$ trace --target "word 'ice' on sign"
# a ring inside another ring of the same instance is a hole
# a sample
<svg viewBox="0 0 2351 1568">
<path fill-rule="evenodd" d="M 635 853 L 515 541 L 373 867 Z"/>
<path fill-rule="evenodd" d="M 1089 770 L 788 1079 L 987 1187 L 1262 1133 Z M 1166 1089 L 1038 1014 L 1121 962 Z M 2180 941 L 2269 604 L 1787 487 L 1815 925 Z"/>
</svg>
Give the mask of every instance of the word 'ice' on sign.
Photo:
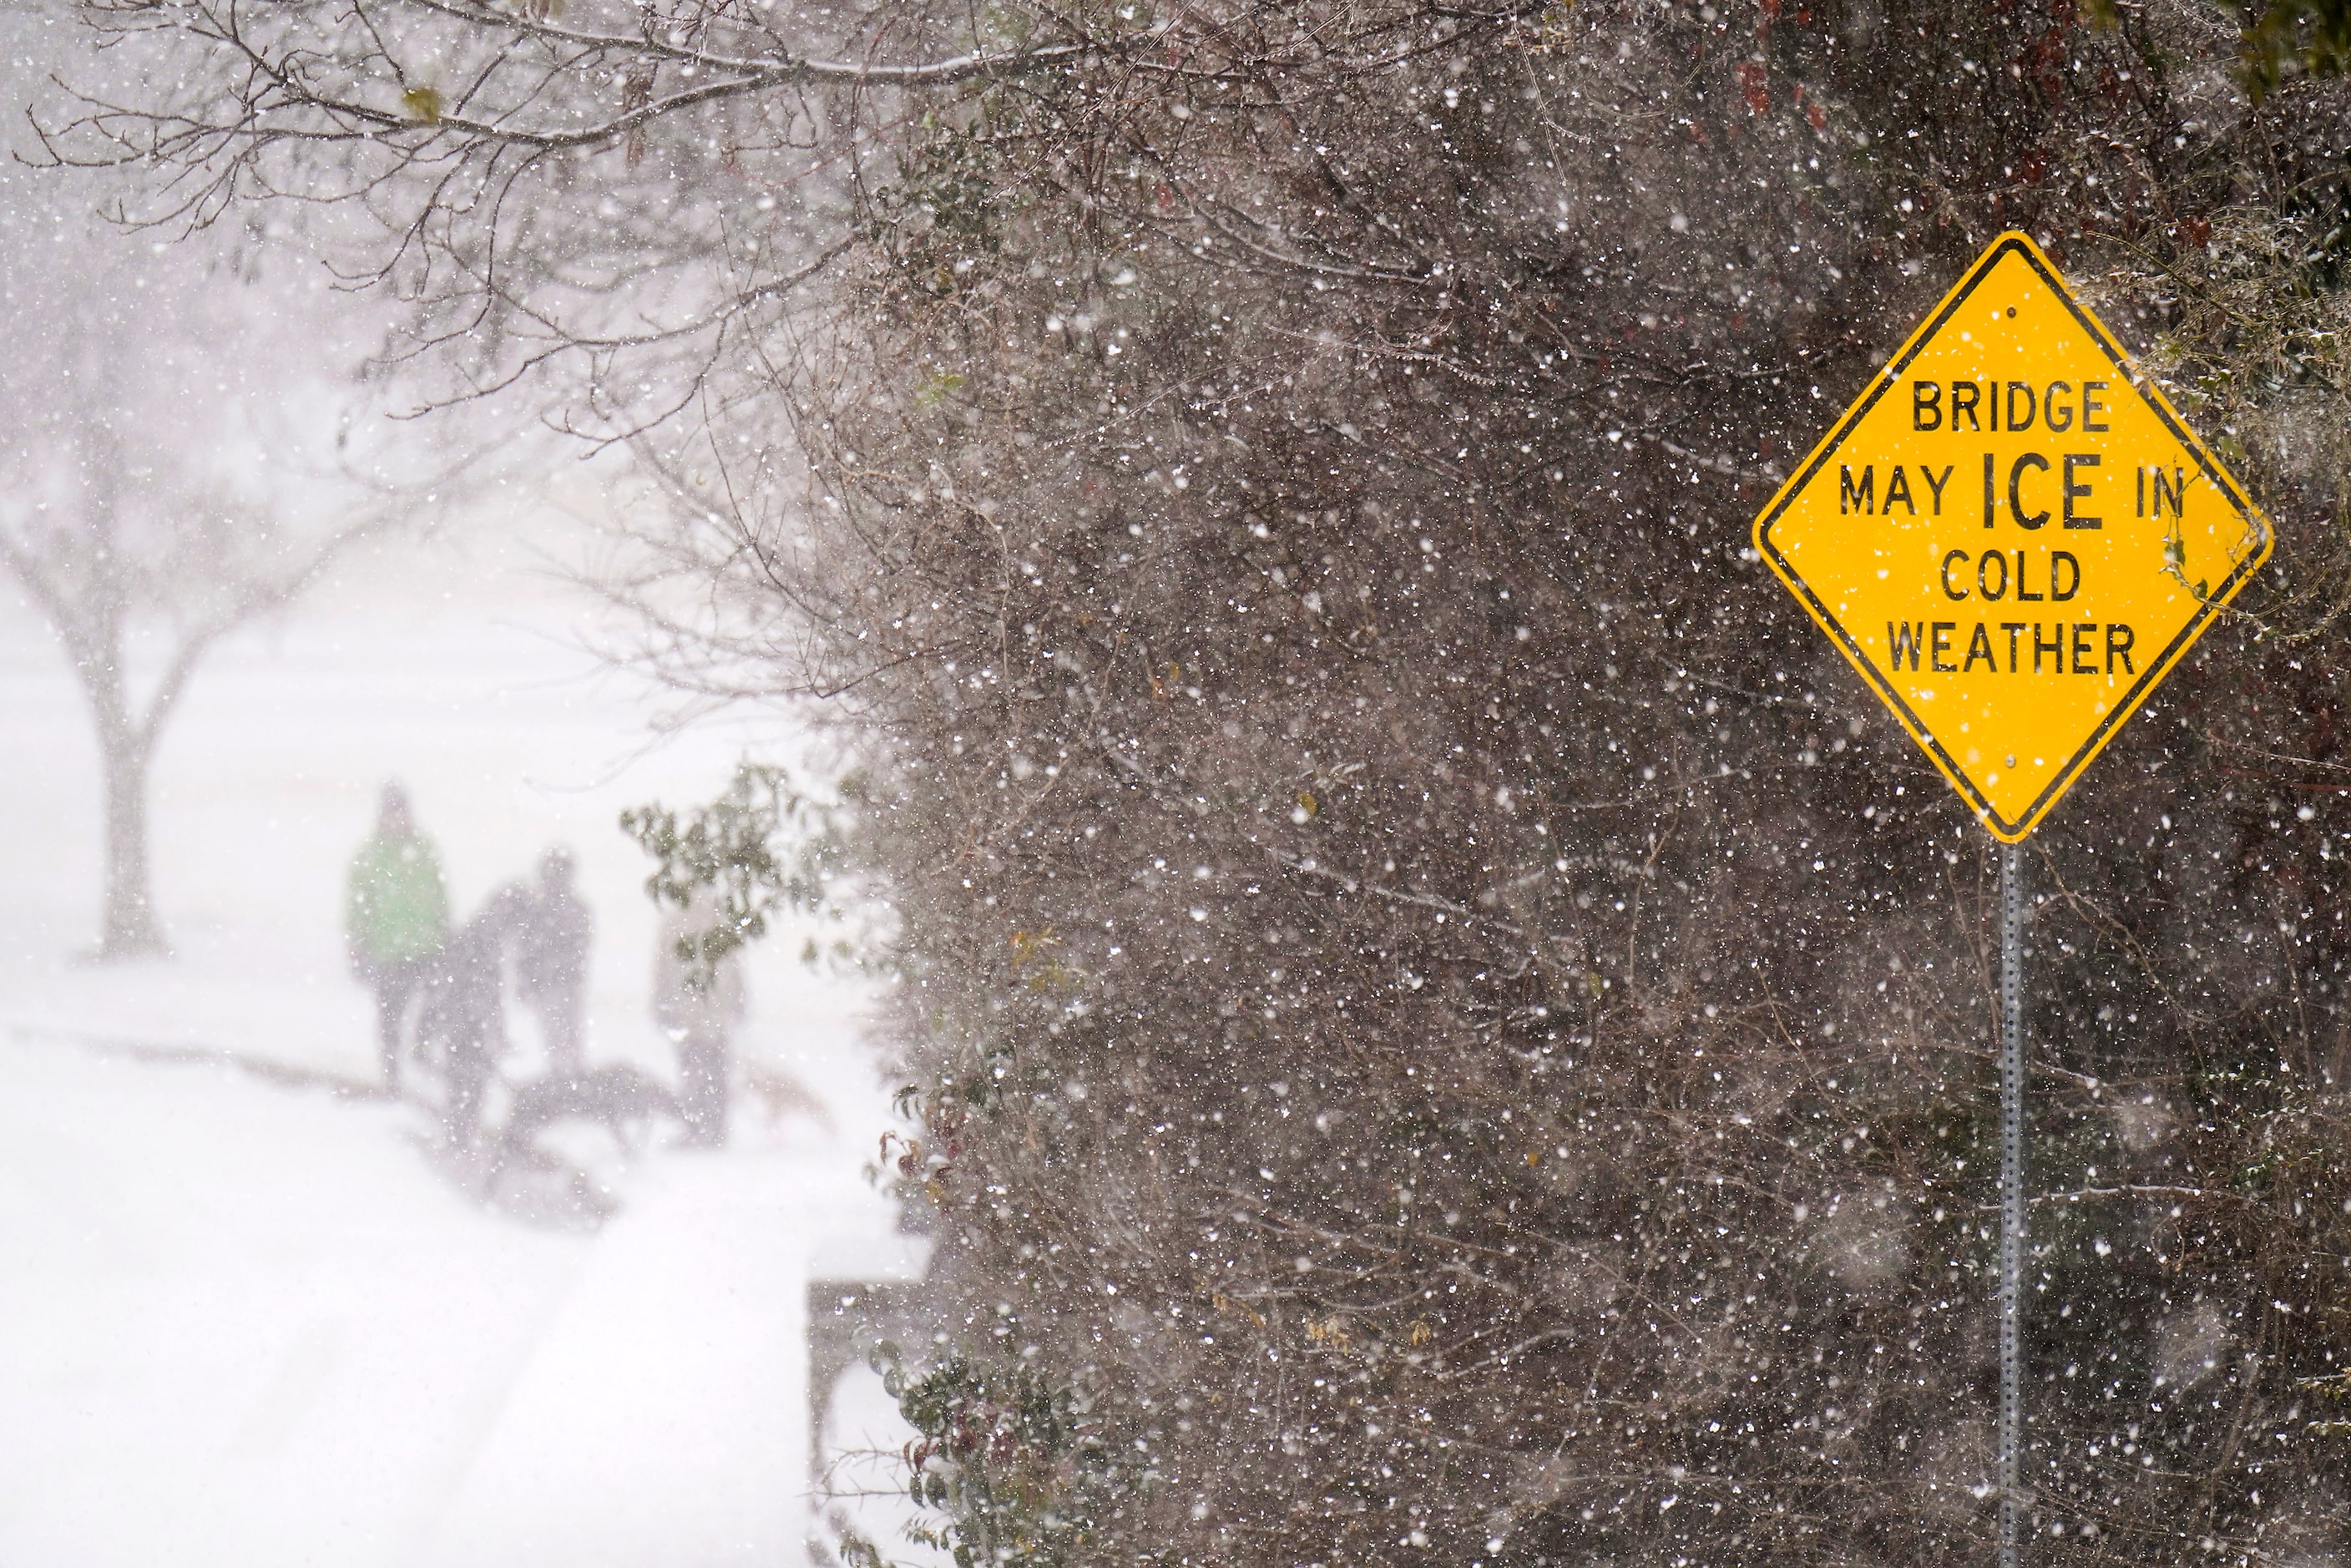
<svg viewBox="0 0 2351 1568">
<path fill-rule="evenodd" d="M 1756 520 L 1755 546 L 1996 837 L 2016 842 L 2034 827 L 2264 559 L 2272 548 L 2268 523 L 2027 236 L 2011 233 L 1995 241 L 1870 384 Z"/>
</svg>

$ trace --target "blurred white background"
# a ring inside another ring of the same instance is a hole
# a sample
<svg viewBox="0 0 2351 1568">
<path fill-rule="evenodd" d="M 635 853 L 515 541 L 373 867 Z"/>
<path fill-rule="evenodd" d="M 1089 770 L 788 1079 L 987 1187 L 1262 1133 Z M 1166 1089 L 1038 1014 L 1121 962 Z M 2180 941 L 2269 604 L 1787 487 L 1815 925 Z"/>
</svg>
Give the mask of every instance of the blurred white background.
<svg viewBox="0 0 2351 1568">
<path fill-rule="evenodd" d="M 428 541 L 391 536 L 350 555 L 314 593 L 215 650 L 164 736 L 155 769 L 152 852 L 171 958 L 100 966 L 87 961 L 99 932 L 99 779 L 90 727 L 57 643 L 29 607 L 0 589 L 0 1563 L 602 1564 L 802 1563 L 815 1537 L 803 1319 L 809 1278 L 905 1278 L 924 1252 L 862 1174 L 888 1117 L 887 1093 L 859 1036 L 862 984 L 803 966 L 795 932 L 754 949 L 739 1051 L 774 1093 L 737 1103 L 737 1139 L 721 1153 L 673 1148 L 665 1127 L 635 1156 L 590 1132 L 576 1154 L 617 1207 L 600 1229 L 486 1207 L 429 1155 L 433 1124 L 421 1108 L 338 1090 L 376 1079 L 371 1007 L 343 957 L 342 880 L 386 779 L 399 779 L 441 852 L 459 918 L 558 842 L 574 850 L 595 919 L 588 1053 L 674 1082 L 674 1053 L 648 1014 L 657 917 L 641 885 L 650 864 L 615 823 L 626 805 L 708 800 L 743 756 L 821 764 L 776 714 L 737 716 L 658 736 L 665 697 L 591 653 L 610 614 L 566 580 L 607 481 L 590 465 L 530 506 L 479 507 Z M 862 1369 L 830 1424 L 840 1444 L 894 1448 L 907 1434 Z M 518 1014 L 517 1073 L 537 1043 Z"/>
</svg>

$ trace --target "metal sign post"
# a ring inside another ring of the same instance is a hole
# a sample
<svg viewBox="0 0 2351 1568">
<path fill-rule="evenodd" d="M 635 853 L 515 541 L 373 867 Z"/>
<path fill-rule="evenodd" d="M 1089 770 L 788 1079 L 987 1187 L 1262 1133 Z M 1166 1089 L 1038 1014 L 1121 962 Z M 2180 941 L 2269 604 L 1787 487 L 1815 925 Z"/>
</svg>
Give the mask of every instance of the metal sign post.
<svg viewBox="0 0 2351 1568">
<path fill-rule="evenodd" d="M 2022 1481 L 2025 1152 L 2022 844 L 2269 556 L 2272 529 L 2237 485 L 2027 235 L 1997 237 L 1866 387 L 1755 520 L 1754 547 L 1946 779 L 2001 848 L 1999 1399 L 1996 1476 L 2000 1568 L 2017 1568 L 2027 1496 Z"/>
<path fill-rule="evenodd" d="M 2017 1568 L 2019 1555 L 2020 1458 L 2022 1441 L 2022 1282 L 2025 1244 L 2022 988 L 2023 852 L 2021 844 L 2008 843 L 2001 849 L 2001 932 L 2000 1086 L 2001 1161 L 1999 1273 L 1999 1354 L 2001 1380 L 1997 1440 L 1999 1505 L 1999 1568 Z"/>
</svg>

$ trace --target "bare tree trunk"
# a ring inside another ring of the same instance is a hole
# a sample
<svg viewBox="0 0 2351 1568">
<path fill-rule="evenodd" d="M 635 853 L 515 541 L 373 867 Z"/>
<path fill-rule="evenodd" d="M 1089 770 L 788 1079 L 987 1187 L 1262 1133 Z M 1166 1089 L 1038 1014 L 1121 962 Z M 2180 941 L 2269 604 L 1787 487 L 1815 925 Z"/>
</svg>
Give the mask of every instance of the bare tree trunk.
<svg viewBox="0 0 2351 1568">
<path fill-rule="evenodd" d="M 129 591 L 111 572 L 118 557 L 111 548 L 110 516 L 93 530 L 110 543 L 91 549 L 90 578 L 69 591 L 40 563 L 0 533 L 0 569 L 26 590 L 49 621 L 82 687 L 99 747 L 104 794 L 103 924 L 97 956 L 101 961 L 166 955 L 170 950 L 155 912 L 148 853 L 150 773 L 159 738 L 202 657 L 223 633 L 302 591 L 346 547 L 381 529 L 397 513 L 369 513 L 332 534 L 280 579 L 240 583 L 235 599 L 211 619 L 184 628 L 141 706 L 136 703 L 125 669 Z"/>
<path fill-rule="evenodd" d="M 132 731 L 101 735 L 105 820 L 102 935 L 99 956 L 105 960 L 160 955 L 169 950 L 154 911 L 148 852 L 149 782 L 152 748 L 145 737 Z"/>
<path fill-rule="evenodd" d="M 150 771 L 160 725 L 160 705 L 142 716 L 134 711 L 126 676 L 124 641 L 119 614 L 110 601 L 68 642 L 92 714 L 101 765 L 104 821 L 101 934 L 97 956 L 101 962 L 162 955 L 169 950 L 154 910 L 148 852 Z M 168 704 L 173 677 L 168 676 L 162 702 Z"/>
</svg>

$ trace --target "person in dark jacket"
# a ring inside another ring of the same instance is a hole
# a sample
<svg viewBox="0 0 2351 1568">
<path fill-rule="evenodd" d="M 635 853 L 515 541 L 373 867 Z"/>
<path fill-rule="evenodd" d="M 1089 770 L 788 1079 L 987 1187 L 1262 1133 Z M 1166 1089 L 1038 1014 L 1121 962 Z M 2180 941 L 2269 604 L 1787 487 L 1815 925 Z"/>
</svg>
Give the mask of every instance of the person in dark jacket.
<svg viewBox="0 0 2351 1568">
<path fill-rule="evenodd" d="M 347 882 L 346 925 L 349 956 L 354 974 L 373 991 L 376 1003 L 379 1049 L 386 1091 L 397 1094 L 410 1014 L 441 953 L 448 925 L 448 899 L 438 858 L 432 842 L 415 829 L 404 790 L 390 783 L 382 790 L 377 829 L 353 859 Z"/>
<path fill-rule="evenodd" d="M 508 1048 L 506 1017 L 506 964 L 528 918 L 533 896 L 522 887 L 510 883 L 494 893 L 480 911 L 450 936 L 430 977 L 417 1026 L 420 1051 L 440 1069 L 447 1082 L 444 1120 L 452 1146 L 470 1148 L 480 1131 L 482 1103 L 489 1078 Z"/>
<path fill-rule="evenodd" d="M 539 1016 L 547 1046 L 549 1078 L 574 1079 L 585 1071 L 582 1027 L 587 965 L 593 927 L 592 915 L 576 891 L 575 862 L 569 850 L 555 848 L 543 856 L 539 868 L 539 885 L 524 916 L 517 954 L 517 976 L 521 997 Z"/>
</svg>

